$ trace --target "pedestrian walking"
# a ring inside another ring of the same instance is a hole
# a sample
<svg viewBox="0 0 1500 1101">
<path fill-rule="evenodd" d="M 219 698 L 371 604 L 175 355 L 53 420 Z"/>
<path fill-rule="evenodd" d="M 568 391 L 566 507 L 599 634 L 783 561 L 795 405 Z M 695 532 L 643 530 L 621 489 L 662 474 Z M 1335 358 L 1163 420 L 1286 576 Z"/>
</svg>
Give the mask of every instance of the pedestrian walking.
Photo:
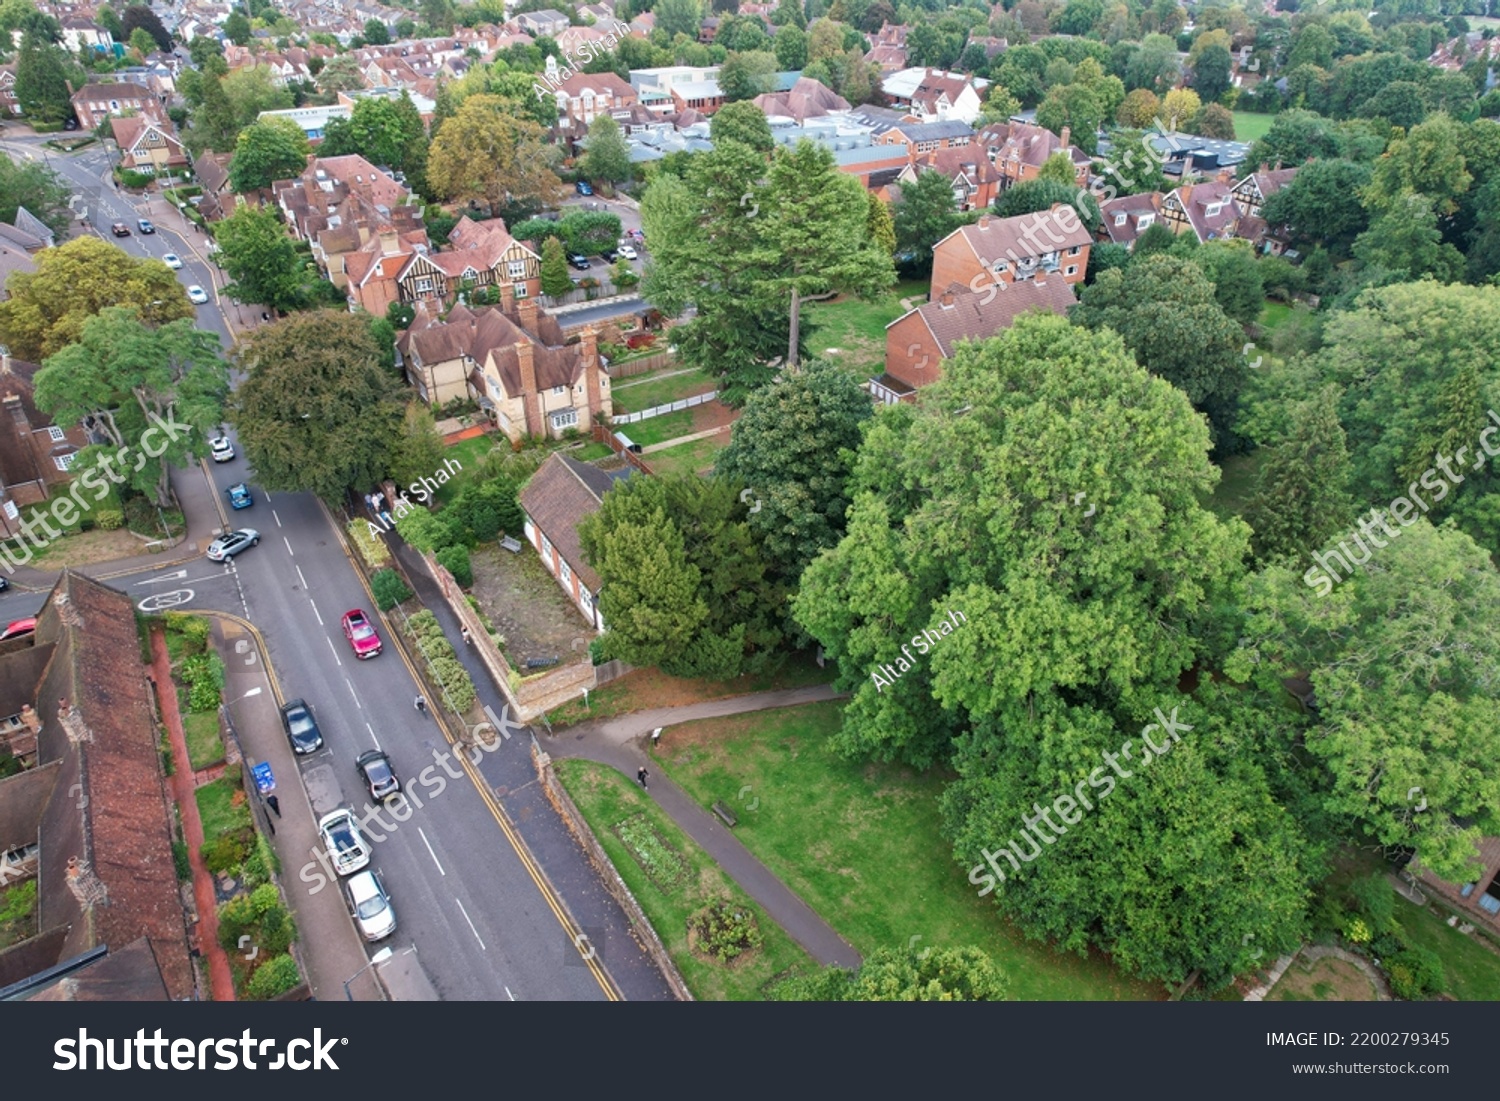
<svg viewBox="0 0 1500 1101">
<path fill-rule="evenodd" d="M 425 715 L 427 708 L 427 704 L 423 695 L 419 694 L 415 698 L 414 703 L 415 709 Z"/>
<path fill-rule="evenodd" d="M 282 816 L 279 808 L 279 800 L 276 795 L 272 794 L 267 796 L 266 803 L 275 814 L 278 819 Z"/>
<path fill-rule="evenodd" d="M 649 775 L 648 770 L 643 766 L 638 771 L 638 780 L 643 788 L 644 790 L 648 787 L 647 782 Z"/>
<path fill-rule="evenodd" d="M 469 629 L 465 626 L 460 629 L 465 646 L 472 646 L 472 636 Z"/>
</svg>

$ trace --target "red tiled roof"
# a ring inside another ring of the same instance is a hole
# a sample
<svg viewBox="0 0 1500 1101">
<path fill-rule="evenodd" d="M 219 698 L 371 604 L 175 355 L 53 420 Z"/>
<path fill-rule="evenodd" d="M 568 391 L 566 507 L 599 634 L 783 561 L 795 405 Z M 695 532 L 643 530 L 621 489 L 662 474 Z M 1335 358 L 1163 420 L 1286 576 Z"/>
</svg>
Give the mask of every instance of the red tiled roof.
<svg viewBox="0 0 1500 1101">
<path fill-rule="evenodd" d="M 960 286 L 911 311 L 920 317 L 946 357 L 951 356 L 958 341 L 986 339 L 1012 326 L 1020 314 L 1039 308 L 1063 316 L 1077 302 L 1072 287 L 1059 275 L 1055 274 L 1044 282 L 1033 280 L 997 284 L 998 290 L 991 295 L 988 288 L 978 294 Z"/>
</svg>

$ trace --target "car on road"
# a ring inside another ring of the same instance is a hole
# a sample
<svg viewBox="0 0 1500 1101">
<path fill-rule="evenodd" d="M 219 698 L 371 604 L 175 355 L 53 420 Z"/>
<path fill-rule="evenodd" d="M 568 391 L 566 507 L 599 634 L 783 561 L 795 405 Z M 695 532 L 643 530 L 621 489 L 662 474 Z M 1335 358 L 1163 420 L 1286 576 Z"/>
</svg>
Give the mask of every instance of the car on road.
<svg viewBox="0 0 1500 1101">
<path fill-rule="evenodd" d="M 347 876 L 366 867 L 370 861 L 370 850 L 360 832 L 353 813 L 348 808 L 340 808 L 319 819 L 318 828 L 326 852 L 339 876 Z"/>
<path fill-rule="evenodd" d="M 613 264 L 617 259 L 619 255 L 618 251 L 614 249 L 606 249 L 599 254 L 605 262 Z"/>
<path fill-rule="evenodd" d="M 207 550 L 208 560 L 215 562 L 227 562 L 247 548 L 257 545 L 260 537 L 258 532 L 252 529 L 239 529 L 225 533 L 212 541 Z"/>
<path fill-rule="evenodd" d="M 591 266 L 589 259 L 581 254 L 569 254 L 567 258 L 568 264 L 576 270 L 588 270 Z"/>
<path fill-rule="evenodd" d="M 575 188 L 578 195 L 583 196 L 592 196 L 594 193 L 593 187 L 586 181 L 580 180 L 575 183 Z"/>
<path fill-rule="evenodd" d="M 215 462 L 226 462 L 235 459 L 235 450 L 232 443 L 227 437 L 220 436 L 212 439 L 210 444 L 212 457 Z"/>
<path fill-rule="evenodd" d="M 232 508 L 237 510 L 251 507 L 254 501 L 246 483 L 242 482 L 229 487 L 226 491 Z"/>
<path fill-rule="evenodd" d="M 377 874 L 369 869 L 355 873 L 345 880 L 345 889 L 349 910 L 361 934 L 366 941 L 373 942 L 381 940 L 392 934 L 396 927 L 395 913 L 388 894 Z"/>
<path fill-rule="evenodd" d="M 314 752 L 322 747 L 323 739 L 311 708 L 301 697 L 287 702 L 281 709 L 281 716 L 284 728 L 295 753 L 306 754 Z"/>
<path fill-rule="evenodd" d="M 8 579 L 3 576 L 0 576 L 0 592 L 3 592 L 9 589 L 10 585 Z"/>
<path fill-rule="evenodd" d="M 636 249 L 632 245 L 622 242 L 618 249 L 618 254 L 629 260 L 635 260 L 639 259 L 639 255 Z"/>
<path fill-rule="evenodd" d="M 357 769 L 372 798 L 379 801 L 400 792 L 401 784 L 395 773 L 390 761 L 389 755 L 379 750 L 370 750 L 360 755 L 356 760 Z"/>
<path fill-rule="evenodd" d="M 382 642 L 376 630 L 362 610 L 354 609 L 345 613 L 342 619 L 343 630 L 357 658 L 364 659 L 378 656 L 382 651 Z"/>
<path fill-rule="evenodd" d="M 197 285 L 190 285 L 187 290 L 188 296 L 191 302 L 195 304 L 205 304 L 209 301 L 209 297 L 202 287 Z"/>
<path fill-rule="evenodd" d="M 154 234 L 156 230 L 153 223 L 149 219 L 141 218 L 137 222 L 137 226 L 142 234 Z"/>
<path fill-rule="evenodd" d="M 175 253 L 167 253 L 162 257 L 162 261 L 171 269 L 176 270 L 183 268 L 183 262 Z"/>
<path fill-rule="evenodd" d="M 118 237 L 131 236 L 131 229 L 124 222 L 114 222 L 111 227 L 111 231 L 114 236 Z"/>
<path fill-rule="evenodd" d="M 0 634 L 0 641 L 18 637 L 35 632 L 37 622 L 37 617 L 27 617 L 11 622 Z"/>
</svg>

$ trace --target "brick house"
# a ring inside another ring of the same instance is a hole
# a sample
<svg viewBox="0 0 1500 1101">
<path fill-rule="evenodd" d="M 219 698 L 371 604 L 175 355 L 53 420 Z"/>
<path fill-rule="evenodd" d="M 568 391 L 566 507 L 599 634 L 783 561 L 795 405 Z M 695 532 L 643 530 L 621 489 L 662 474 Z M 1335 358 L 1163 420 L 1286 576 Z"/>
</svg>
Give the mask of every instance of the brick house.
<svg viewBox="0 0 1500 1101">
<path fill-rule="evenodd" d="M 934 151 L 966 147 L 970 145 L 975 132 L 967 123 L 959 120 L 919 121 L 907 119 L 886 128 L 873 139 L 874 144 L 904 146 L 908 157 L 912 158 Z"/>
<path fill-rule="evenodd" d="M 1084 282 L 1092 237 L 1071 205 L 1056 204 L 1051 210 L 1005 218 L 984 214 L 973 224 L 960 227 L 935 245 L 931 287 L 936 294 L 954 284 L 978 292 L 990 281 L 1018 282 L 1058 272 L 1068 284 Z"/>
<path fill-rule="evenodd" d="M 165 121 L 166 116 L 160 98 L 139 84 L 121 83 L 88 83 L 73 95 L 71 101 L 81 130 L 92 131 L 108 118 L 134 113 Z"/>
<path fill-rule="evenodd" d="M 1105 201 L 1100 204 L 1102 219 L 1097 233 L 1100 241 L 1122 245 L 1132 250 L 1137 237 L 1152 225 L 1160 222 L 1163 197 L 1160 192 L 1146 192 Z"/>
<path fill-rule="evenodd" d="M 313 257 L 330 281 L 341 290 L 348 286 L 345 258 L 363 247 L 386 226 L 403 236 L 423 229 L 422 206 L 412 202 L 410 193 L 392 178 L 359 155 L 311 157 L 301 177 L 273 182 L 271 192 L 294 236 L 311 243 Z"/>
<path fill-rule="evenodd" d="M 1072 284 L 1061 278 L 1039 278 L 1004 284 L 976 293 L 956 284 L 933 299 L 890 323 L 886 329 L 886 372 L 870 381 L 870 394 L 886 404 L 915 400 L 917 390 L 942 378 L 942 362 L 953 354 L 958 341 L 987 339 L 1012 326 L 1022 313 L 1042 309 L 1063 316 L 1076 302 Z"/>
<path fill-rule="evenodd" d="M 535 299 L 540 292 L 540 257 L 534 250 L 510 235 L 503 220 L 498 219 L 476 222 L 465 215 L 448 236 L 451 249 L 440 252 L 417 250 L 397 276 L 401 301 L 448 300 L 470 283 L 477 288 L 499 286 L 507 290 L 513 299 Z"/>
<path fill-rule="evenodd" d="M 0 781 L 0 849 L 9 872 L 37 882 L 37 932 L 0 953 L 0 988 L 35 983 L 35 1000 L 182 1001 L 197 997 L 188 941 L 188 927 L 172 852 L 172 806 L 162 768 L 146 670 L 141 665 L 131 598 L 97 581 L 65 569 L 38 615 L 35 633 L 0 644 L 0 727 L 14 746 L 18 734 L 34 745 L 33 766 Z M 58 983 L 44 973 L 101 948 L 109 954 Z"/>
<path fill-rule="evenodd" d="M 894 106 L 905 110 L 922 121 L 939 121 L 953 119 L 969 123 L 978 118 L 982 108 L 982 99 L 974 84 L 966 75 L 928 68 L 910 68 L 886 76 L 882 82 L 882 90 Z"/>
<path fill-rule="evenodd" d="M 376 316 L 384 316 L 391 304 L 401 301 L 399 276 L 415 256 L 428 249 L 429 241 L 424 227 L 401 233 L 389 224 L 380 224 L 373 235 L 358 248 L 342 257 L 348 301 L 351 309 L 360 308 Z"/>
<path fill-rule="evenodd" d="M 1262 216 L 1263 205 L 1269 198 L 1291 182 L 1298 171 L 1297 167 L 1271 169 L 1269 165 L 1262 163 L 1258 171 L 1249 174 L 1233 185 L 1232 199 L 1240 214 L 1236 235 L 1251 242 L 1256 250 L 1279 256 L 1290 242 L 1285 227 L 1269 227 Z"/>
<path fill-rule="evenodd" d="M 579 342 L 567 345 L 561 328 L 555 318 L 541 312 L 534 300 L 515 300 L 507 284 L 501 284 L 501 306 L 474 309 L 458 304 L 441 321 L 432 302 L 419 302 L 415 321 L 398 337 L 397 350 L 408 379 L 426 403 L 440 403 L 467 396 L 473 397 L 491 421 L 514 443 L 529 437 L 561 438 L 568 429 L 589 430 L 597 415 L 611 412 L 610 380 L 599 357 L 595 330 L 585 329 Z"/>
<path fill-rule="evenodd" d="M 110 122 L 116 144 L 120 152 L 120 164 L 125 168 L 154 175 L 189 165 L 188 157 L 171 121 L 160 121 L 144 116 L 131 116 L 122 118 L 112 118 Z"/>
<path fill-rule="evenodd" d="M 602 633 L 607 629 L 598 607 L 601 581 L 584 556 L 578 537 L 578 524 L 598 510 L 604 496 L 617 480 L 630 476 L 631 467 L 609 472 L 554 452 L 520 492 L 519 501 L 525 516 L 524 529 L 526 537 L 541 557 L 541 561 L 596 631 Z"/>
<path fill-rule="evenodd" d="M 600 115 L 609 115 L 613 110 L 630 108 L 638 102 L 636 90 L 627 82 L 611 72 L 599 74 L 576 74 L 556 84 L 556 98 L 560 117 L 569 119 L 584 130 Z"/>
<path fill-rule="evenodd" d="M 33 402 L 34 378 L 40 367 L 13 358 L 0 351 L 0 510 L 0 532 L 13 533 L 16 528 L 11 506 L 26 506 L 46 500 L 54 487 L 68 483 L 77 453 L 91 442 L 82 426 L 64 429 L 54 424 L 49 416 L 39 411 Z"/>
<path fill-rule="evenodd" d="M 897 181 L 902 184 L 914 183 L 921 171 L 937 171 L 950 181 L 958 210 L 969 211 L 985 209 L 993 203 L 999 191 L 1000 175 L 977 148 L 969 146 L 947 148 L 916 156 L 898 175 Z"/>
<path fill-rule="evenodd" d="M 809 118 L 824 117 L 831 113 L 849 111 L 851 104 L 814 78 L 799 77 L 788 91 L 761 94 L 751 101 L 768 117 L 779 117 L 795 119 L 799 124 Z"/>
<path fill-rule="evenodd" d="M 1076 183 L 1080 187 L 1086 187 L 1092 162 L 1090 157 L 1070 141 L 1071 129 L 1065 126 L 1060 135 L 1033 124 L 1011 122 L 993 125 L 980 131 L 976 141 L 985 148 L 990 161 L 1000 173 L 1002 190 L 1038 177 L 1043 166 L 1056 153 L 1065 153 L 1073 163 Z"/>
<path fill-rule="evenodd" d="M 0 65 L 0 114 L 9 117 L 16 117 L 22 115 L 23 111 L 15 93 L 15 82 L 16 76 L 14 63 Z"/>
</svg>

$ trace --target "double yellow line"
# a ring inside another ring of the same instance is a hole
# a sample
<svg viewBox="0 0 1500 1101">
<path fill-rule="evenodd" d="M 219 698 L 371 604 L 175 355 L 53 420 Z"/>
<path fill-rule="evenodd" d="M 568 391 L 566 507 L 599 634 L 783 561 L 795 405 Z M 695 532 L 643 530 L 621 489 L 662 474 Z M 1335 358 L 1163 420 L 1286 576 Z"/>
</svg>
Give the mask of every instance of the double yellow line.
<svg viewBox="0 0 1500 1101">
<path fill-rule="evenodd" d="M 589 941 L 535 860 L 507 814 L 478 770 L 461 748 L 454 754 L 530 877 L 609 1001 L 622 1001 L 623 996 L 611 977 L 596 958 L 596 948 L 590 944 L 586 951 L 583 945 Z M 319 500 L 319 505 L 338 538 L 339 543 L 371 601 L 372 607 L 379 608 L 362 571 L 354 560 L 343 531 L 325 505 Z M 420 685 L 422 681 L 407 652 L 398 632 L 382 614 L 395 649 L 415 681 Z M 458 745 L 441 707 L 433 706 L 430 710 L 450 747 Z M 494 737 L 501 738 L 504 732 L 496 731 Z"/>
</svg>

